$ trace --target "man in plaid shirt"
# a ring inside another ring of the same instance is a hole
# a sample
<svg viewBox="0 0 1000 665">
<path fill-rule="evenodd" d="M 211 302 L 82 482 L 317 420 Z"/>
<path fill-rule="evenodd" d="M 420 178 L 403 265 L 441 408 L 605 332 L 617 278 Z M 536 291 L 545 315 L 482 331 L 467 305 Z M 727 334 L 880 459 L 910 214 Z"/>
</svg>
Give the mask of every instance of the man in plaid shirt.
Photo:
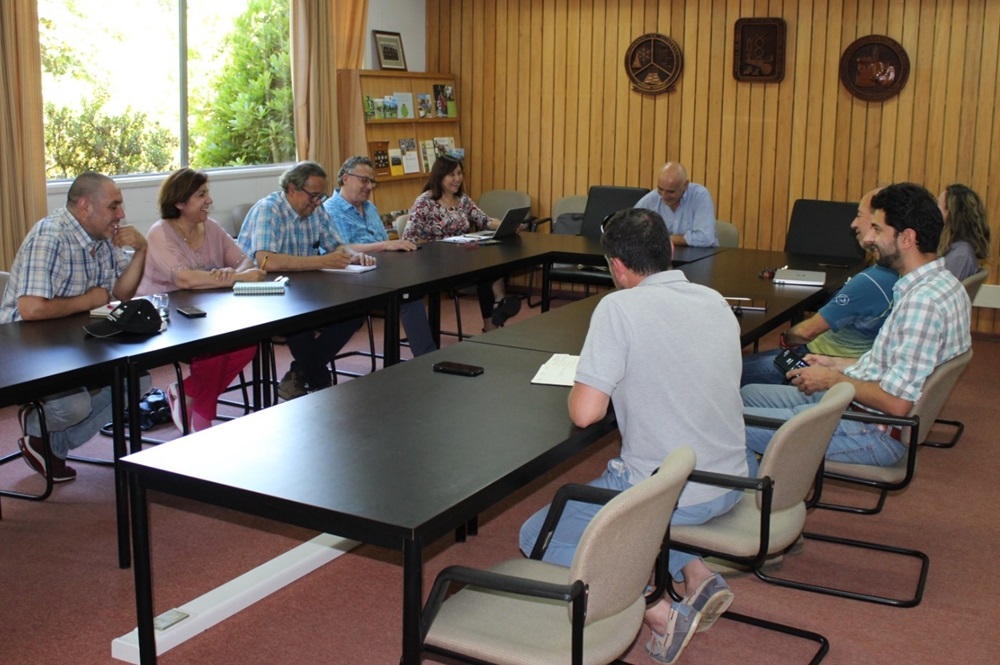
<svg viewBox="0 0 1000 665">
<path fill-rule="evenodd" d="M 741 390 L 746 414 L 785 419 L 817 403 L 832 385 L 847 380 L 857 389 L 853 409 L 904 417 L 920 397 L 926 379 L 936 367 L 971 348 L 970 324 L 971 304 L 964 287 L 946 268 L 936 253 L 944 221 L 931 192 L 910 182 L 888 186 L 870 200 L 874 219 L 864 242 L 878 251 L 878 263 L 894 270 L 901 276 L 893 289 L 894 306 L 870 349 L 856 361 L 809 354 L 804 357 L 809 366 L 791 370 L 786 376 L 791 385 L 748 385 Z M 898 428 L 842 420 L 831 439 L 826 458 L 842 462 L 891 466 L 907 453 Z M 760 427 L 747 427 L 747 448 L 763 454 L 774 430 Z"/>
<path fill-rule="evenodd" d="M 120 224 L 125 216 L 121 191 L 112 179 L 102 174 L 86 172 L 76 178 L 68 191 L 66 207 L 56 210 L 30 230 L 15 258 L 0 310 L 0 323 L 53 319 L 91 310 L 115 300 L 131 300 L 143 274 L 146 252 L 146 239 L 135 227 Z M 38 414 L 33 407 L 22 408 L 20 415 L 22 430 L 19 446 L 26 462 L 43 477 L 51 474 L 53 482 L 66 482 L 75 479 L 76 471 L 66 465 L 65 459 L 70 450 L 88 441 L 111 419 L 111 391 L 109 387 L 93 390 L 81 388 L 46 397 L 43 402 L 52 456 L 51 468 L 46 464 Z M 130 246 L 134 251 L 131 257 L 123 250 Z"/>
<path fill-rule="evenodd" d="M 243 252 L 256 260 L 261 269 L 277 273 L 345 267 L 349 264 L 373 265 L 373 258 L 343 243 L 329 214 L 321 204 L 327 197 L 327 172 L 316 162 L 303 161 L 293 166 L 282 175 L 279 182 L 281 189 L 258 201 L 250 210 L 241 228 L 237 242 Z M 278 395 L 287 400 L 330 386 L 332 382 L 329 364 L 362 324 L 364 319 L 356 318 L 327 325 L 318 331 L 310 331 L 287 336 L 286 340 L 293 359 L 291 367 L 279 384 Z"/>
</svg>

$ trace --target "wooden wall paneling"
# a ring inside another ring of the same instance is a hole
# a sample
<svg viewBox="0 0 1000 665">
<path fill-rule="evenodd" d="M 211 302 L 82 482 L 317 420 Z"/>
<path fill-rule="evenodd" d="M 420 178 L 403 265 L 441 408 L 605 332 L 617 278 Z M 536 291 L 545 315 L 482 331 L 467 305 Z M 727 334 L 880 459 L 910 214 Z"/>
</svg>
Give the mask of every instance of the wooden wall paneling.
<svg viewBox="0 0 1000 665">
<path fill-rule="evenodd" d="M 931 95 L 941 93 L 941 82 L 935 80 L 940 74 L 935 65 L 936 58 L 943 55 L 941 51 L 941 29 L 937 22 L 948 20 L 942 14 L 948 13 L 944 2 L 937 6 L 925 3 L 921 5 L 920 26 L 920 40 L 918 44 L 918 56 L 921 64 L 916 69 L 919 88 L 914 90 L 917 100 L 914 122 L 914 139 L 907 179 L 916 182 L 927 182 L 930 172 L 927 165 L 934 160 L 929 156 L 934 153 L 936 141 L 934 128 L 940 124 L 940 105 L 936 104 Z"/>
<path fill-rule="evenodd" d="M 786 43 L 785 78 L 783 82 L 778 84 L 771 84 L 776 90 L 778 107 L 777 122 L 774 131 L 776 135 L 772 206 L 770 210 L 762 210 L 770 229 L 769 242 L 764 243 L 766 247 L 784 247 L 789 211 L 789 195 L 791 175 L 791 154 L 794 143 L 790 129 L 793 125 L 795 108 L 793 63 L 790 59 L 797 48 L 797 36 L 793 26 L 798 25 L 798 0 L 773 0 L 770 15 L 783 17 L 786 22 Z"/>
<path fill-rule="evenodd" d="M 734 174 L 732 194 L 733 200 L 733 218 L 741 220 L 747 239 L 746 247 L 756 248 L 756 226 L 751 227 L 748 223 L 749 213 L 747 202 L 747 173 L 749 137 L 750 126 L 749 119 L 752 84 L 743 83 L 737 85 L 734 110 L 735 145 L 733 162 L 734 166 Z M 744 0 L 741 5 L 740 16 L 747 16 L 751 14 L 753 5 L 752 1 Z"/>
<path fill-rule="evenodd" d="M 699 77 L 702 65 L 699 49 L 699 40 L 698 25 L 700 14 L 699 5 L 686 5 L 680 24 L 683 29 L 675 31 L 677 41 L 684 55 L 685 61 L 682 77 L 679 81 L 676 104 L 679 114 L 681 129 L 676 150 L 670 159 L 678 161 L 685 165 L 690 171 L 695 165 L 693 156 L 697 123 L 696 112 L 696 102 L 699 95 Z"/>
<path fill-rule="evenodd" d="M 507 160 L 505 152 L 506 146 L 506 139 L 512 132 L 512 127 L 508 126 L 507 105 L 513 95 L 514 85 L 512 78 L 508 36 L 514 28 L 509 22 L 508 3 L 499 1 L 495 5 L 496 11 L 495 18 L 496 30 L 492 50 L 495 59 L 496 75 L 494 81 L 495 93 L 492 105 L 493 138 L 489 145 L 492 164 L 490 168 L 491 180 L 483 182 L 484 186 L 489 184 L 492 189 L 500 188 L 506 181 L 505 177 Z"/>
<path fill-rule="evenodd" d="M 987 214 L 990 221 L 992 250 L 990 283 L 998 284 L 998 255 L 1000 255 L 1000 186 L 994 184 L 1000 171 L 1000 150 L 990 149 L 988 173 L 981 182 L 993 184 L 984 187 L 979 192 L 987 208 Z M 989 37 L 984 43 L 994 50 L 983 53 L 984 60 L 989 60 L 994 68 L 1000 59 L 1000 49 L 996 32 L 1000 23 L 1000 19 L 997 4 L 990 1 L 987 6 Z M 974 310 L 975 318 L 975 330 L 1000 334 L 1000 318 L 996 309 L 985 310 L 981 309 Z M 992 120 L 989 124 L 990 142 L 986 144 L 985 139 L 978 142 L 980 146 L 991 145 L 1000 137 L 1000 105 L 994 102 L 992 108 Z M 1000 90 L 1000 70 L 990 83 L 989 100 L 995 100 Z M 983 122 L 984 130 L 988 123 Z"/>
<path fill-rule="evenodd" d="M 576 170 L 576 193 L 586 194 L 591 183 L 589 164 L 589 151 L 592 140 L 592 134 L 595 123 L 594 78 L 592 68 L 592 34 L 594 19 L 594 12 L 592 3 L 586 3 L 580 9 L 576 37 L 578 44 L 578 64 L 576 86 L 570 92 L 569 99 L 575 101 L 575 107 L 578 111 L 578 129 L 575 137 L 575 150 L 572 156 Z"/>
<path fill-rule="evenodd" d="M 581 61 L 580 44 L 580 12 L 574 8 L 571 12 L 567 6 L 566 14 L 567 18 L 564 38 L 566 59 L 562 78 L 557 80 L 555 94 L 560 101 L 562 111 L 557 124 L 562 128 L 563 142 L 558 155 L 559 163 L 557 167 L 562 175 L 562 187 L 553 192 L 553 206 L 560 197 L 573 195 L 587 191 L 580 189 L 577 177 L 578 167 L 578 143 L 581 132 L 579 123 L 583 122 L 579 98 Z M 551 206 L 546 210 L 545 215 L 551 215 Z"/>
<path fill-rule="evenodd" d="M 534 214 L 539 217 L 548 216 L 558 192 L 562 192 L 564 188 L 564 169 L 565 121 L 567 114 L 564 95 L 540 94 L 543 100 L 550 98 L 548 107 L 543 106 L 543 118 L 547 118 L 547 132 L 550 140 L 547 146 L 547 156 L 543 158 L 543 182 L 548 181 L 549 185 L 540 192 L 535 203 Z M 548 90 L 560 89 L 564 84 L 566 69 L 566 0 L 553 0 L 543 22 L 545 35 L 543 39 L 551 43 L 551 64 L 548 70 L 547 80 L 543 78 L 543 89 Z"/>
<path fill-rule="evenodd" d="M 738 85 L 729 71 L 722 80 L 720 110 L 720 126 L 719 171 L 716 189 L 713 193 L 717 209 L 717 217 L 734 223 L 743 231 L 743 220 L 735 208 L 733 190 L 737 167 L 735 153 L 736 136 L 735 129 L 736 97 Z M 732 40 L 734 24 L 740 14 L 740 0 L 727 0 L 724 17 L 726 40 Z"/>
<path fill-rule="evenodd" d="M 635 185 L 647 180 L 648 167 L 642 163 L 644 127 L 641 122 L 645 95 L 632 90 L 630 82 L 624 74 L 624 54 L 634 38 L 646 32 L 646 8 L 642 3 L 636 2 L 633 7 L 630 18 L 630 22 L 622 36 L 624 44 L 619 53 L 618 65 L 626 90 L 624 97 L 627 107 L 627 112 L 624 116 L 624 134 L 621 139 L 624 148 L 616 151 L 616 161 L 621 163 L 622 169 L 619 182 Z"/>
<path fill-rule="evenodd" d="M 883 157 L 883 147 L 881 143 L 882 129 L 888 110 L 895 107 L 898 102 L 898 96 L 884 102 L 869 104 L 868 112 L 865 119 L 865 129 L 863 139 L 865 159 L 860 169 L 852 169 L 849 174 L 845 200 L 852 201 L 859 200 L 863 193 L 875 186 Z M 900 43 L 902 38 L 899 25 L 888 25 L 888 0 L 875 0 L 871 6 L 871 34 L 888 35 Z"/>
<path fill-rule="evenodd" d="M 804 168 L 809 129 L 812 123 L 812 117 L 809 113 L 811 58 L 814 3 L 810 0 L 788 0 L 788 4 L 796 4 L 797 14 L 794 20 L 786 19 L 789 38 L 786 65 L 786 79 L 782 85 L 792 91 L 792 103 L 790 129 L 790 149 L 788 161 L 788 197 L 791 202 L 803 197 L 804 185 Z M 778 246 L 783 247 L 784 240 Z M 787 223 L 788 214 L 784 218 Z"/>
<path fill-rule="evenodd" d="M 825 4 L 825 22 L 823 26 L 823 50 L 816 54 L 821 75 L 820 82 L 821 86 L 816 100 L 821 119 L 820 131 L 814 137 L 819 147 L 819 152 L 815 166 L 815 188 L 806 198 L 832 199 L 832 186 L 830 175 L 833 165 L 833 147 L 836 140 L 837 122 L 837 108 L 841 95 L 847 94 L 839 83 L 837 69 L 843 45 L 841 38 L 841 7 L 833 0 Z"/>
<path fill-rule="evenodd" d="M 516 182 L 517 160 L 517 135 L 521 130 L 518 125 L 517 110 L 517 102 L 520 91 L 519 87 L 520 65 L 518 35 L 520 18 L 519 3 L 515 2 L 499 3 L 507 6 L 506 56 L 507 68 L 507 94 L 503 102 L 505 121 L 505 140 L 501 157 L 504 168 L 502 183 L 506 186 Z"/>
<path fill-rule="evenodd" d="M 611 0 L 606 0 L 600 4 L 599 12 L 604 18 L 599 25 L 595 23 L 594 49 L 600 60 L 595 62 L 595 70 L 597 77 L 603 80 L 600 99 L 601 119 L 599 132 L 595 132 L 596 141 L 591 152 L 591 158 L 598 184 L 614 184 L 616 161 L 613 157 L 619 148 L 616 136 L 617 127 L 616 122 L 618 103 L 622 93 L 619 87 L 620 82 L 617 76 L 618 48 L 618 41 L 620 33 L 619 4 Z"/>
<path fill-rule="evenodd" d="M 675 92 L 661 95 L 661 102 L 667 106 L 666 139 L 663 145 L 663 156 L 660 161 L 664 162 L 684 159 L 681 151 L 684 128 L 683 101 L 681 96 L 686 80 L 693 76 L 691 56 L 684 43 L 686 10 L 685 3 L 677 2 L 671 4 L 669 15 L 669 31 L 663 33 L 675 39 L 684 54 L 684 67 L 677 84 Z"/>
<path fill-rule="evenodd" d="M 428 71 L 441 72 L 440 49 L 444 40 L 440 31 L 441 9 L 441 0 L 426 0 L 425 52 L 426 64 Z"/>
<path fill-rule="evenodd" d="M 935 192 L 940 191 L 947 182 L 957 179 L 958 161 L 968 156 L 959 156 L 959 131 L 962 105 L 963 93 L 966 42 L 969 38 L 967 21 L 968 17 L 966 2 L 957 2 L 951 7 L 949 42 L 945 68 L 947 73 L 941 77 L 940 82 L 944 89 L 942 102 L 943 110 L 942 123 L 935 133 L 940 137 L 938 163 L 939 171 L 929 171 L 927 185 Z"/>
<path fill-rule="evenodd" d="M 800 198 L 814 199 L 819 197 L 819 189 L 820 167 L 824 132 L 833 130 L 828 119 L 830 104 L 824 105 L 827 87 L 827 66 L 826 57 L 828 30 L 827 16 L 829 11 L 827 0 L 816 0 L 813 13 L 811 48 L 807 56 L 810 64 L 807 82 L 803 82 L 808 88 L 807 96 L 808 100 L 805 133 L 796 139 L 805 141 L 805 153 L 803 161 L 802 188 Z M 839 84 L 835 83 L 829 87 L 833 92 L 832 99 L 835 101 Z M 830 72 L 830 76 L 836 76 L 836 72 Z"/>
<path fill-rule="evenodd" d="M 713 35 L 712 31 L 714 7 L 714 3 L 700 3 L 691 11 L 697 17 L 691 50 L 695 51 L 695 60 L 692 70 L 694 81 L 694 102 L 686 107 L 693 114 L 686 124 L 689 129 L 685 134 L 691 137 L 691 146 L 687 149 L 682 149 L 682 153 L 690 156 L 685 164 L 693 181 L 705 184 L 708 167 L 709 108 L 711 77 L 711 70 L 715 67 L 723 66 L 727 59 L 727 49 L 718 49 L 713 51 Z"/>
<path fill-rule="evenodd" d="M 532 9 L 536 4 L 530 0 L 519 0 L 521 21 L 519 25 L 520 45 L 517 55 L 517 126 L 524 129 L 517 133 L 517 167 L 514 180 L 506 189 L 514 189 L 524 192 L 531 190 L 530 179 L 532 175 L 531 156 L 531 145 L 538 143 L 538 126 L 531 123 L 534 92 L 532 85 L 532 72 L 535 68 L 535 56 L 532 39 Z"/>
<path fill-rule="evenodd" d="M 608 21 L 605 26 L 605 75 L 612 84 L 606 88 L 605 92 L 608 105 L 605 110 L 608 115 L 602 153 L 606 156 L 603 162 L 603 179 L 610 184 L 624 183 L 627 164 L 630 158 L 634 158 L 633 146 L 628 143 L 629 133 L 629 107 L 633 93 L 624 72 L 622 55 L 631 42 L 632 6 L 628 3 L 607 2 Z"/>
<path fill-rule="evenodd" d="M 868 105 L 850 94 L 835 75 L 832 82 L 837 87 L 834 129 L 824 138 L 830 144 L 829 161 L 820 166 L 827 172 L 827 187 L 821 190 L 825 194 L 819 198 L 835 200 L 846 200 L 847 177 L 851 155 L 857 152 L 856 133 L 852 133 L 853 128 L 863 133 L 863 113 Z M 833 67 L 835 72 L 839 69 L 839 58 L 845 48 L 858 37 L 870 33 L 870 23 L 863 28 L 859 24 L 858 4 L 863 0 L 844 0 L 841 12 L 831 12 L 831 22 L 830 45 L 835 47 L 829 51 L 828 67 Z M 857 159 L 863 159 L 863 153 Z"/>
<path fill-rule="evenodd" d="M 906 109 L 912 109 L 912 88 L 908 82 L 907 87 L 897 96 L 884 105 L 879 138 L 880 154 L 878 169 L 873 182 L 866 182 L 862 195 L 876 186 L 893 181 L 893 176 L 898 155 L 898 143 L 909 143 L 905 138 L 907 134 L 901 126 L 908 113 Z M 894 0 L 888 4 L 886 23 L 899 33 L 897 39 L 909 55 L 912 51 L 912 30 L 905 20 L 904 3 L 899 0 Z M 911 78 L 913 64 L 911 59 Z"/>
<path fill-rule="evenodd" d="M 998 128 L 992 123 L 998 93 L 997 78 L 1000 71 L 997 64 L 1000 59 L 1000 3 L 989 0 L 977 0 L 976 4 L 985 5 L 982 15 L 981 60 L 978 68 L 979 80 L 975 119 L 971 121 L 972 127 L 967 130 L 973 137 L 971 146 L 964 146 L 963 154 L 970 155 L 971 169 L 970 180 L 982 188 L 981 195 L 986 195 L 991 171 L 990 165 L 991 155 L 996 151 L 983 149 L 984 146 L 992 146 L 997 134 Z M 1000 247 L 1000 238 L 997 234 L 1000 215 L 995 214 L 990 217 L 992 232 L 994 254 Z M 995 212 L 998 207 L 988 207 Z"/>
<path fill-rule="evenodd" d="M 699 172 L 695 177 L 695 181 L 705 185 L 712 194 L 716 207 L 716 219 L 731 220 L 720 211 L 719 184 L 721 168 L 721 130 L 722 92 L 726 77 L 732 79 L 732 27 L 728 25 L 726 18 L 726 8 L 724 3 L 712 3 L 711 22 L 708 29 L 709 45 L 709 56 L 713 64 L 707 70 L 707 97 L 704 101 L 705 107 L 705 145 L 704 162 Z"/>
<path fill-rule="evenodd" d="M 468 139 L 463 147 L 466 151 L 466 161 L 468 165 L 470 156 L 475 156 L 474 177 L 471 182 L 475 198 L 493 187 L 489 185 L 485 172 L 485 165 L 491 161 L 490 156 L 484 152 L 485 145 L 483 141 L 483 115 L 481 111 L 485 104 L 485 82 L 480 74 L 483 70 L 485 45 L 484 38 L 485 23 L 483 13 L 485 3 L 473 3 L 464 5 L 462 13 L 463 51 L 463 68 L 465 72 L 462 94 L 464 106 L 471 106 L 471 113 L 466 116 L 467 121 L 460 124 L 462 129 L 468 132 Z"/>
<path fill-rule="evenodd" d="M 481 82 L 482 92 L 481 106 L 474 109 L 481 117 L 481 145 L 479 151 L 481 158 L 479 170 L 481 176 L 477 179 L 482 187 L 497 188 L 492 184 L 496 182 L 495 171 L 497 163 L 495 136 L 495 109 L 497 94 L 497 21 L 497 8 L 495 2 L 485 2 L 480 17 L 484 27 L 479 49 L 483 55 L 483 69 L 474 72 L 475 81 Z"/>
<path fill-rule="evenodd" d="M 976 152 L 976 122 L 978 111 L 978 104 L 972 102 L 980 97 L 980 68 L 975 64 L 986 65 L 981 60 L 983 48 L 983 21 L 985 14 L 985 8 L 980 0 L 971 0 L 967 8 L 966 23 L 964 31 L 964 45 L 961 89 L 958 100 L 971 100 L 970 103 L 959 103 L 959 110 L 956 146 L 956 163 L 953 176 L 960 182 L 972 183 L 973 157 Z"/>
<path fill-rule="evenodd" d="M 530 3 L 530 30 L 526 35 L 527 40 L 525 52 L 536 61 L 530 69 L 528 91 L 525 101 L 527 113 L 527 146 L 526 161 L 521 166 L 527 172 L 524 187 L 518 187 L 519 191 L 539 193 L 542 189 L 540 173 L 542 157 L 542 142 L 551 140 L 550 133 L 546 133 L 542 127 L 541 100 L 542 78 L 546 67 L 551 67 L 551 53 L 547 62 L 545 52 L 546 46 L 542 38 L 542 10 L 544 4 L 549 4 L 551 0 Z"/>
<path fill-rule="evenodd" d="M 634 166 L 635 176 L 630 182 L 637 186 L 651 189 L 654 185 L 656 171 L 661 166 L 657 162 L 660 153 L 656 138 L 658 130 L 656 118 L 657 100 L 659 96 L 645 95 L 632 91 L 630 94 L 637 110 L 634 126 L 630 132 L 630 145 L 634 146 L 635 153 Z M 641 25 L 637 26 L 633 23 L 632 39 L 646 33 L 655 31 L 659 18 L 659 8 L 656 0 L 647 0 L 641 11 Z"/>
</svg>

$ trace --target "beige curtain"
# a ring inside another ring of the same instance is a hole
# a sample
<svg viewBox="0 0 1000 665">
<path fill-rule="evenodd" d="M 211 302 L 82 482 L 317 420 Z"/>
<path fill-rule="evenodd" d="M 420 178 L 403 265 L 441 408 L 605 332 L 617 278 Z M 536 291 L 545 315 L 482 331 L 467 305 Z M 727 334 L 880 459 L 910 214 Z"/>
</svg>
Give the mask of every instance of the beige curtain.
<svg viewBox="0 0 1000 665">
<path fill-rule="evenodd" d="M 36 0 L 3 0 L 0 4 L 0 108 L 0 269 L 8 271 L 24 237 L 32 225 L 47 214 L 46 186 L 39 36 Z"/>
<path fill-rule="evenodd" d="M 291 28 L 292 70 L 296 142 L 299 158 L 315 161 L 334 172 L 341 162 L 338 130 L 337 95 L 337 69 L 359 69 L 363 62 L 368 0 L 293 0 L 291 8 Z"/>
</svg>

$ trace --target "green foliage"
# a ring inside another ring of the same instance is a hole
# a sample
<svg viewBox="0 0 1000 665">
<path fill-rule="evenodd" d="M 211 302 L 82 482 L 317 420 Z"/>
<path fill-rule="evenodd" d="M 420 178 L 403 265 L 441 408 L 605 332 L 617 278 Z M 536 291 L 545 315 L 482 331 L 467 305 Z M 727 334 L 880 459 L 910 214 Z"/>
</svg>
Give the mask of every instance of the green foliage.
<svg viewBox="0 0 1000 665">
<path fill-rule="evenodd" d="M 106 91 L 98 89 L 93 98 L 84 100 L 78 109 L 46 103 L 44 108 L 47 178 L 73 178 L 83 171 L 91 170 L 111 175 L 145 172 L 158 172 L 167 170 L 172 160 L 177 141 L 170 131 L 156 123 L 149 121 L 146 114 L 127 108 L 123 113 L 116 115 L 103 113 L 103 108 L 107 99 Z"/>
<path fill-rule="evenodd" d="M 216 96 L 199 108 L 192 104 L 192 162 L 201 167 L 275 163 L 294 160 L 295 156 L 293 125 L 293 107 L 289 45 L 289 17 L 288 0 L 250 0 L 246 11 L 236 19 L 234 29 L 226 38 L 225 48 L 229 51 L 229 60 L 210 86 Z"/>
</svg>

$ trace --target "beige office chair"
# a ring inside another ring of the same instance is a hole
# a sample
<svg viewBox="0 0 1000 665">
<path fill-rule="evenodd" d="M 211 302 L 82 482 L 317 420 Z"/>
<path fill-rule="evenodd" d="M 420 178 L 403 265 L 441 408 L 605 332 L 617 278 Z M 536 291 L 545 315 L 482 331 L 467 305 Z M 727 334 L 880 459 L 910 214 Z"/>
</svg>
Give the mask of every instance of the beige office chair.
<svg viewBox="0 0 1000 665">
<path fill-rule="evenodd" d="M 970 299 L 970 302 L 974 302 L 980 288 L 985 281 L 989 274 L 989 269 L 986 267 L 982 267 L 977 272 L 963 280 L 962 283 L 966 289 Z"/>
<path fill-rule="evenodd" d="M 403 238 L 403 233 L 405 229 L 408 222 L 409 217 L 409 213 L 405 213 L 397 217 L 394 222 L 398 237 L 401 239 Z"/>
<path fill-rule="evenodd" d="M 493 218 L 502 219 L 505 213 L 511 208 L 528 207 L 532 205 L 530 196 L 522 192 L 511 190 L 493 190 L 482 193 L 477 201 L 477 205 L 488 215 Z"/>
<path fill-rule="evenodd" d="M 641 628 L 646 606 L 645 590 L 654 561 L 664 542 L 668 523 L 681 490 L 695 463 L 695 454 L 687 447 L 672 452 L 664 461 L 658 473 L 608 500 L 609 491 L 586 487 L 603 497 L 593 502 L 606 503 L 591 520 L 582 537 L 570 568 L 531 559 L 512 559 L 485 571 L 456 566 L 446 568 L 436 579 L 423 614 L 424 649 L 471 662 L 490 662 L 498 665 L 576 663 L 612 663 L 631 646 Z M 445 599 L 452 584 L 465 584 L 464 589 Z M 544 530 L 538 541 L 549 539 Z"/>
<path fill-rule="evenodd" d="M 732 248 L 737 248 L 739 245 L 739 229 L 733 224 L 728 222 L 717 220 L 715 223 L 716 234 L 719 247 Z"/>
<path fill-rule="evenodd" d="M 925 382 L 920 399 L 915 402 L 907 417 L 900 418 L 849 411 L 842 416 L 846 419 L 864 422 L 879 423 L 903 427 L 902 439 L 908 442 L 907 454 L 895 464 L 889 467 L 826 461 L 824 477 L 854 485 L 879 490 L 879 497 L 873 508 L 824 503 L 816 496 L 810 503 L 821 508 L 859 514 L 874 514 L 880 512 L 889 492 L 905 488 L 911 481 L 915 473 L 917 450 L 927 439 L 931 429 L 957 381 L 974 354 L 971 349 L 936 367 Z M 954 447 L 963 430 L 960 426 L 951 441 L 936 447 Z"/>
<path fill-rule="evenodd" d="M 921 601 L 930 559 L 921 551 L 804 532 L 809 491 L 820 492 L 823 475 L 819 474 L 831 436 L 855 394 L 851 384 L 841 383 L 831 388 L 817 405 L 801 412 L 784 423 L 775 433 L 762 459 L 758 476 L 764 486 L 760 491 L 750 491 L 734 509 L 701 525 L 671 527 L 672 547 L 706 556 L 717 556 L 749 566 L 759 579 L 781 586 L 898 607 L 913 607 Z M 800 534 L 807 540 L 814 540 L 913 558 L 921 563 L 913 597 L 901 599 L 874 595 L 776 577 L 764 569 L 765 557 L 785 552 L 795 543 Z M 691 480 L 738 488 L 735 482 L 715 479 L 702 479 L 696 471 Z"/>
</svg>

